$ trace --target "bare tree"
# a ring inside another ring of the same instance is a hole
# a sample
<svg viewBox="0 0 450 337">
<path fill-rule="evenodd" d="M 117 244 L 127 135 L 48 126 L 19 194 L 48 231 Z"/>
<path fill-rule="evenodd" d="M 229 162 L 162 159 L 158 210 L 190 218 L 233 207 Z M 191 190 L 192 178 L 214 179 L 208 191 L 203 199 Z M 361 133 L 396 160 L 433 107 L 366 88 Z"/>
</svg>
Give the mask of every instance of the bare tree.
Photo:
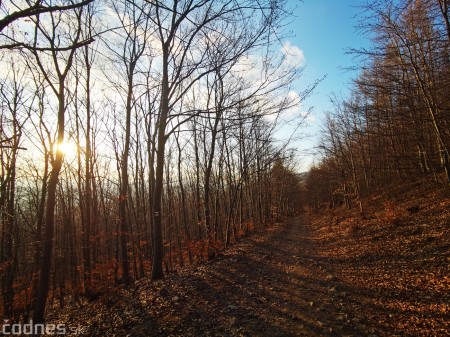
<svg viewBox="0 0 450 337">
<path fill-rule="evenodd" d="M 82 20 L 83 8 L 77 8 L 71 13 L 50 12 L 49 17 L 49 27 L 38 23 L 42 20 L 39 16 L 34 19 L 36 24 L 34 43 L 34 47 L 43 39 L 49 46 L 49 52 L 44 56 L 36 48 L 32 49 L 36 67 L 35 71 L 39 71 L 53 92 L 58 102 L 56 135 L 56 139 L 50 143 L 50 157 L 51 169 L 48 182 L 45 215 L 45 225 L 43 239 L 44 241 L 41 260 L 39 286 L 37 292 L 37 298 L 33 316 L 34 322 L 43 322 L 50 280 L 51 264 L 53 247 L 55 214 L 56 196 L 59 175 L 63 162 L 64 154 L 59 147 L 63 144 L 65 136 L 65 113 L 67 104 L 66 95 L 66 81 L 74 59 L 76 48 L 72 48 L 67 51 L 56 50 L 63 41 L 67 41 L 72 45 L 77 45 L 82 36 L 82 28 L 84 24 Z M 65 24 L 72 25 L 73 30 L 60 31 L 60 23 L 64 18 Z M 52 62 L 53 68 L 49 68 Z"/>
<path fill-rule="evenodd" d="M 130 268 L 129 263 L 128 240 L 131 225 L 127 220 L 127 207 L 129 196 L 129 161 L 131 141 L 132 115 L 136 108 L 137 95 L 136 88 L 138 84 L 135 79 L 138 73 L 144 71 L 139 68 L 139 63 L 145 56 L 149 57 L 149 50 L 148 41 L 151 31 L 149 18 L 152 14 L 150 5 L 137 1 L 125 1 L 120 3 L 113 2 L 112 6 L 120 21 L 120 26 L 124 36 L 123 50 L 116 53 L 116 46 L 112 46 L 109 50 L 119 61 L 124 70 L 125 82 L 126 84 L 123 90 L 125 94 L 125 126 L 124 145 L 120 161 L 121 173 L 121 178 L 119 196 L 119 219 L 121 250 L 122 272 L 123 283 L 127 285 L 130 281 Z M 150 67 L 151 61 L 145 66 Z"/>
<path fill-rule="evenodd" d="M 16 218 L 16 176 L 19 152 L 24 149 L 21 145 L 24 125 L 28 119 L 30 114 L 30 106 L 34 100 L 32 96 L 28 96 L 23 79 L 24 75 L 23 71 L 19 70 L 12 60 L 9 62 L 11 77 L 3 80 L 0 84 L 0 95 L 2 100 L 0 138 L 0 159 L 1 163 L 0 180 L 0 218 L 2 223 L 0 241 L 1 239 L 0 264 L 3 271 L 2 284 L 3 306 L 6 317 L 10 316 L 13 310 L 13 303 L 14 291 L 13 287 L 15 270 L 17 266 L 14 243 L 15 228 L 17 223 Z"/>
<path fill-rule="evenodd" d="M 277 4 L 248 1 L 241 3 L 220 3 L 205 0 L 201 1 L 175 1 L 167 5 L 150 1 L 155 9 L 155 14 L 152 20 L 156 27 L 162 56 L 161 89 L 161 96 L 157 122 L 155 183 L 153 197 L 153 246 L 154 252 L 153 256 L 152 279 L 163 278 L 162 213 L 161 200 L 163 189 L 165 146 L 168 137 L 172 132 L 168 130 L 174 115 L 174 111 L 179 105 L 184 95 L 201 79 L 218 68 L 219 64 L 207 62 L 205 58 L 206 52 L 215 53 L 225 52 L 220 64 L 226 65 L 240 57 L 253 48 L 267 41 L 273 29 L 278 26 L 284 17 Z M 221 49 L 219 45 L 208 44 L 207 36 L 223 36 L 232 47 L 225 50 Z M 184 112 L 184 123 L 198 113 L 198 109 L 190 112 Z M 250 23 L 245 26 L 240 23 L 244 22 Z"/>
</svg>

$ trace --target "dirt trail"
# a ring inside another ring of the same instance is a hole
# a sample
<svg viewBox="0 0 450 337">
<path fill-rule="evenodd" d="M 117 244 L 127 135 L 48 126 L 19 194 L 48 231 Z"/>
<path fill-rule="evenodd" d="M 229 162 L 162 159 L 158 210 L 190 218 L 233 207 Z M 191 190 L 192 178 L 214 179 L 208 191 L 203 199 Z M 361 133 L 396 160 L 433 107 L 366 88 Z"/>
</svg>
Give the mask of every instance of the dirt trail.
<svg viewBox="0 0 450 337">
<path fill-rule="evenodd" d="M 349 294 L 342 289 L 334 274 L 325 268 L 325 264 L 321 262 L 321 242 L 316 238 L 309 222 L 299 217 L 275 229 L 277 233 L 271 237 L 261 240 L 254 238 L 241 245 L 232 258 L 220 262 L 212 268 L 207 270 L 205 280 L 208 290 L 206 307 L 212 306 L 215 318 L 225 329 L 218 334 L 211 335 L 233 336 L 366 336 L 371 329 L 364 325 L 359 326 L 343 310 Z M 203 312 L 207 317 L 209 311 Z"/>
<path fill-rule="evenodd" d="M 339 291 L 335 283 L 335 277 L 318 262 L 320 245 L 317 245 L 308 223 L 301 218 L 296 218 L 285 224 L 277 224 L 266 235 L 255 235 L 243 241 L 212 262 L 187 271 L 171 275 L 161 282 L 140 281 L 133 290 L 121 290 L 85 307 L 72 317 L 73 313 L 67 315 L 66 319 L 84 327 L 84 335 L 99 336 L 191 336 L 336 336 L 366 336 L 368 331 L 358 331 L 341 308 L 347 294 Z"/>
<path fill-rule="evenodd" d="M 177 329 L 176 333 L 181 335 L 242 336 L 329 336 L 336 332 L 336 324 L 337 308 L 333 305 L 336 301 L 334 288 L 331 280 L 332 276 L 315 261 L 316 248 L 307 224 L 298 218 L 278 229 L 278 233 L 268 240 L 261 240 L 256 237 L 242 244 L 226 258 L 203 270 L 198 271 L 199 277 L 192 276 L 187 282 L 193 285 L 191 295 L 195 298 L 187 313 L 183 308 L 180 326 L 183 330 Z M 189 293 L 186 302 L 180 305 L 188 304 L 191 300 Z"/>
<path fill-rule="evenodd" d="M 211 315 L 224 329 L 210 334 L 220 336 L 342 336 L 343 332 L 362 336 L 356 331 L 347 329 L 344 325 L 345 314 L 340 313 L 338 291 L 333 281 L 335 277 L 317 261 L 319 245 L 315 242 L 309 224 L 298 218 L 276 230 L 280 231 L 269 239 L 260 241 L 256 238 L 241 245 L 231 258 L 221 261 L 200 275 L 205 283 L 205 288 L 196 289 L 202 293 L 206 301 L 200 306 L 206 309 L 201 314 L 208 321 Z M 203 324 L 200 318 L 199 327 Z M 336 320 L 341 319 L 341 324 Z"/>
<path fill-rule="evenodd" d="M 155 282 L 145 279 L 137 282 L 133 288 L 118 290 L 75 311 L 59 312 L 56 321 L 83 327 L 84 336 L 224 336 L 259 336 L 266 337 L 299 336 L 367 336 L 371 337 L 392 336 L 419 336 L 423 330 L 398 331 L 401 324 L 411 326 L 410 319 L 416 317 L 409 309 L 399 310 L 396 303 L 405 302 L 396 291 L 390 292 L 384 283 L 372 284 L 368 270 L 374 272 L 376 265 L 383 261 L 370 255 L 364 256 L 329 254 L 334 250 L 340 252 L 343 248 L 354 247 L 361 238 L 347 242 L 338 237 L 330 241 L 322 233 L 329 233 L 332 227 L 313 227 L 304 217 L 297 217 L 284 224 L 277 224 L 268 231 L 263 231 L 242 241 L 211 262 L 171 274 L 164 280 Z M 430 336 L 445 336 L 448 327 L 447 308 L 443 311 L 433 304 L 430 318 L 422 317 L 421 325 L 429 325 L 437 319 L 438 326 Z M 397 272 L 396 267 L 391 271 L 384 267 L 379 271 L 388 282 Z M 434 302 L 445 300 L 448 292 L 444 289 L 436 294 Z M 422 293 L 418 290 L 415 298 L 420 298 Z M 388 286 L 394 289 L 395 284 Z"/>
</svg>

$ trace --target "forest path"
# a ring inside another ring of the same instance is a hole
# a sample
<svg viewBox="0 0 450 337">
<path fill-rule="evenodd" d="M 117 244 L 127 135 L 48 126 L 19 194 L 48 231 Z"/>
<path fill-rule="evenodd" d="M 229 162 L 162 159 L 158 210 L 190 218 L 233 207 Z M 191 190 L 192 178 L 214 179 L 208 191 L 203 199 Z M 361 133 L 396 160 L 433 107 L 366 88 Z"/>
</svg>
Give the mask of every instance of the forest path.
<svg viewBox="0 0 450 337">
<path fill-rule="evenodd" d="M 200 317 L 215 316 L 214 320 L 225 329 L 217 335 L 229 336 L 331 336 L 344 328 L 340 326 L 336 327 L 336 317 L 342 319 L 337 308 L 336 289 L 332 283 L 333 277 L 318 261 L 320 245 L 315 238 L 308 222 L 301 218 L 296 218 L 275 228 L 276 234 L 269 238 L 259 240 L 255 237 L 240 245 L 234 256 L 217 264 L 203 275 L 205 287 L 199 290 L 206 298 L 203 306 L 206 310 Z"/>
<path fill-rule="evenodd" d="M 277 224 L 266 235 L 250 237 L 226 252 L 224 256 L 209 264 L 201 266 L 186 275 L 168 278 L 157 293 L 159 298 L 153 298 L 154 303 L 170 310 L 165 314 L 160 314 L 165 311 L 154 311 L 154 324 L 146 324 L 148 335 L 169 336 L 265 336 L 269 337 L 286 336 L 361 336 L 366 334 L 356 330 L 346 315 L 340 311 L 347 294 L 339 291 L 335 283 L 335 277 L 320 262 L 320 243 L 314 238 L 314 232 L 306 219 L 297 217 L 284 224 Z M 135 327 L 134 331 L 140 331 L 139 327 Z"/>
<path fill-rule="evenodd" d="M 341 312 L 349 294 L 341 290 L 329 268 L 329 261 L 323 258 L 322 246 L 308 220 L 300 216 L 281 224 L 276 224 L 268 229 L 244 239 L 211 262 L 168 275 L 165 280 L 153 282 L 147 279 L 136 282 L 133 289 L 121 289 L 94 302 L 88 304 L 74 315 L 58 318 L 64 322 L 84 326 L 84 336 L 221 336 L 225 337 L 246 336 L 278 337 L 285 336 L 367 336 L 367 328 L 359 330 L 347 314 Z"/>
<path fill-rule="evenodd" d="M 397 193 L 395 212 L 387 211 L 378 196 L 372 197 L 364 215 L 356 210 L 341 209 L 312 216 L 305 214 L 254 232 L 222 253 L 210 262 L 187 267 L 167 275 L 165 279 L 154 282 L 144 277 L 129 288 L 115 288 L 95 301 L 50 310 L 47 321 L 72 327 L 80 326 L 84 336 L 132 337 L 157 336 L 221 336 L 226 337 L 249 336 L 273 337 L 290 336 L 390 337 L 399 336 L 450 336 L 450 232 L 448 227 L 450 216 L 450 197 L 447 189 L 440 194 L 423 192 Z M 412 213 L 406 211 L 413 205 L 420 205 L 420 211 Z"/>
</svg>

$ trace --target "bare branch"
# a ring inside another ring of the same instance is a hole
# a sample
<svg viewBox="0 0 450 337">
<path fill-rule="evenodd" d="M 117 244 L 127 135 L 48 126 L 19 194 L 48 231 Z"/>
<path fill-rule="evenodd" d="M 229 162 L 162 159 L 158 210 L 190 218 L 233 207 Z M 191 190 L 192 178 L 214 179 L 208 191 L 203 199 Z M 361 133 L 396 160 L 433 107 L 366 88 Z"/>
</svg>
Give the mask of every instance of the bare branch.
<svg viewBox="0 0 450 337">
<path fill-rule="evenodd" d="M 0 20 L 0 32 L 10 24 L 19 19 L 50 12 L 57 11 L 61 11 L 79 8 L 89 4 L 95 0 L 84 0 L 84 1 L 70 5 L 60 6 L 45 6 L 41 5 L 39 1 L 34 5 L 25 9 L 14 12 Z"/>
</svg>

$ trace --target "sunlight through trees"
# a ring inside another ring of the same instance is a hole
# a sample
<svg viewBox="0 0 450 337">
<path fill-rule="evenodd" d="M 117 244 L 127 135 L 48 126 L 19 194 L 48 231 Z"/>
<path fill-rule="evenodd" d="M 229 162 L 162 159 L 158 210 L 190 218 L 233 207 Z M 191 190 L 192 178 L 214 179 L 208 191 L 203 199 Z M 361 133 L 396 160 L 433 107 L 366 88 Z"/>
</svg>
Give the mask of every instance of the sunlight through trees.
<svg viewBox="0 0 450 337">
<path fill-rule="evenodd" d="M 256 227 L 264 226 L 298 211 L 297 197 L 300 186 L 289 141 L 279 142 L 274 135 L 287 120 L 298 128 L 307 117 L 293 114 L 315 85 L 302 92 L 294 92 L 291 86 L 301 75 L 304 58 L 299 49 L 289 44 L 284 53 L 280 52 L 286 34 L 284 28 L 290 14 L 283 1 L 247 1 L 235 2 L 209 1 L 72 1 L 30 1 L 1 1 L 0 36 L 0 93 L 2 98 L 0 139 L 1 179 L 0 261 L 3 317 L 32 317 L 35 324 L 44 321 L 48 302 L 62 306 L 69 302 L 95 298 L 112 287 L 148 276 L 158 279 L 184 265 L 211 259 L 220 251 Z"/>
</svg>

